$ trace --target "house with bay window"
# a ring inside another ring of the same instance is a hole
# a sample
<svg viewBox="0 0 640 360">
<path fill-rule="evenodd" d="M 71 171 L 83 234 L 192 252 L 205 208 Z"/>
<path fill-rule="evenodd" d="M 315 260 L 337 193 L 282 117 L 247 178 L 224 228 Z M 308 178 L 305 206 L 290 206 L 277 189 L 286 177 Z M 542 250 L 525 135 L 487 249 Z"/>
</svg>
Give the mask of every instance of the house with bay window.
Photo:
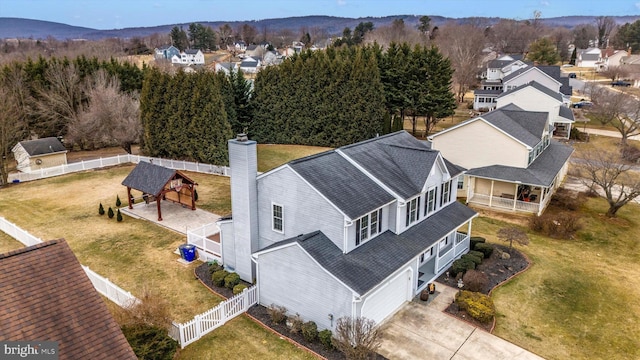
<svg viewBox="0 0 640 360">
<path fill-rule="evenodd" d="M 547 111 L 527 111 L 513 104 L 509 104 L 430 136 L 432 148 L 439 151 L 450 160 L 468 169 L 462 182 L 458 187 L 458 197 L 465 197 L 468 204 L 480 205 L 500 210 L 525 212 L 539 214 L 543 212 L 556 189 L 560 186 L 567 172 L 569 159 L 573 151 L 571 147 L 551 139 L 553 128 L 550 123 L 552 117 Z"/>
<path fill-rule="evenodd" d="M 305 321 L 314 320 L 320 328 L 334 329 L 337 319 L 344 316 L 367 317 L 379 323 L 391 315 L 450 267 L 452 262 L 468 251 L 472 220 L 478 214 L 456 200 L 455 187 L 464 170 L 444 159 L 441 154 L 405 131 L 401 131 L 292 161 L 258 176 L 256 168 L 256 142 L 241 136 L 229 142 L 231 175 L 232 217 L 217 222 L 221 230 L 222 258 L 226 268 L 237 272 L 244 280 L 258 283 L 259 303 L 266 306 L 275 304 L 286 307 L 290 314 L 299 313 Z"/>
</svg>

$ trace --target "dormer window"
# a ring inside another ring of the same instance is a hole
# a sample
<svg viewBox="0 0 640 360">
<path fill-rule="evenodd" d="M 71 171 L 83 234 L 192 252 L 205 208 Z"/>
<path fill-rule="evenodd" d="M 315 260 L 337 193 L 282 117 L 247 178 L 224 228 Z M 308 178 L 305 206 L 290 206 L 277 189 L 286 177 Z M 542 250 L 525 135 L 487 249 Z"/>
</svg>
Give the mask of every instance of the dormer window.
<svg viewBox="0 0 640 360">
<path fill-rule="evenodd" d="M 427 191 L 425 205 L 424 216 L 428 216 L 432 214 L 436 209 L 437 189 L 437 187 L 434 187 Z"/>
<path fill-rule="evenodd" d="M 418 209 L 420 208 L 420 197 L 417 197 L 407 203 L 406 210 L 406 225 L 407 227 L 412 224 L 419 220 L 419 213 Z"/>
<path fill-rule="evenodd" d="M 356 221 L 356 240 L 355 242 L 357 246 L 373 237 L 378 234 L 382 231 L 382 209 L 379 209 L 357 220 Z"/>
<path fill-rule="evenodd" d="M 447 182 L 446 182 L 441 185 L 441 189 L 440 206 L 441 207 L 445 205 L 450 202 L 451 196 L 451 188 L 452 182 L 451 180 Z"/>
</svg>

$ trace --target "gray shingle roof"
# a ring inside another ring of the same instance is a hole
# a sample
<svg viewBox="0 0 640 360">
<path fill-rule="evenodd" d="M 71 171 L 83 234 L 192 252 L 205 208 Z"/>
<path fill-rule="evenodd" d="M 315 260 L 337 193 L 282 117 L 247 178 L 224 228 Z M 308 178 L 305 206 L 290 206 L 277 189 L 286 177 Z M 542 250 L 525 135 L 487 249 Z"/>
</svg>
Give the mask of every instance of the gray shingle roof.
<svg viewBox="0 0 640 360">
<path fill-rule="evenodd" d="M 157 195 L 163 190 L 165 185 L 173 178 L 177 171 L 157 165 L 145 162 L 140 162 L 135 167 L 122 182 L 122 185 L 141 191 L 148 194 Z"/>
<path fill-rule="evenodd" d="M 447 160 L 448 159 L 443 158 L 446 167 L 451 177 L 454 177 L 466 171 L 466 169 L 460 166 L 454 164 Z"/>
<path fill-rule="evenodd" d="M 532 67 L 526 66 L 528 67 L 521 68 L 513 72 L 512 72 L 503 78 L 503 83 L 529 70 Z"/>
<path fill-rule="evenodd" d="M 196 49 L 186 49 L 184 52 L 187 54 L 193 55 L 197 54 L 200 50 Z"/>
<path fill-rule="evenodd" d="M 524 184 L 547 187 L 551 185 L 551 183 L 573 152 L 573 149 L 554 140 L 552 140 L 548 148 L 543 151 L 528 168 L 521 168 L 499 165 L 495 165 L 467 170 L 467 175 L 506 181 L 513 182 L 519 181 Z"/>
<path fill-rule="evenodd" d="M 333 150 L 293 161 L 288 165 L 353 220 L 380 207 L 394 200 L 393 196 L 374 182 L 342 156 Z"/>
<path fill-rule="evenodd" d="M 547 112 L 537 112 L 525 111 L 512 104 L 507 106 L 482 115 L 482 118 L 527 145 L 533 147 L 539 143 L 545 128 L 548 116 Z"/>
<path fill-rule="evenodd" d="M 279 242 L 264 248 L 260 252 L 295 242 L 305 250 L 317 263 L 360 295 L 365 294 L 407 263 L 448 234 L 475 216 L 476 212 L 457 202 L 453 203 L 399 235 L 388 230 L 352 251 L 345 254 L 322 233 L 318 231 Z"/>
<path fill-rule="evenodd" d="M 502 68 L 507 65 L 516 61 L 517 60 L 492 60 L 488 62 L 487 67 L 490 68 Z"/>
<path fill-rule="evenodd" d="M 438 151 L 432 150 L 426 145 L 405 131 L 400 131 L 355 144 L 345 146 L 339 149 L 350 158 L 356 162 L 372 175 L 401 197 L 407 199 L 419 193 L 424 185 L 438 155 Z"/>
<path fill-rule="evenodd" d="M 502 94 L 502 90 L 493 90 L 479 89 L 475 89 L 474 91 L 474 95 L 492 95 L 497 96 L 501 94 Z"/>
<path fill-rule="evenodd" d="M 22 141 L 19 143 L 25 150 L 30 156 L 45 155 L 51 154 L 59 152 L 64 152 L 67 150 L 64 146 L 57 138 L 53 137 L 43 138 L 34 140 Z"/>
<path fill-rule="evenodd" d="M 572 110 L 566 106 L 560 106 L 559 111 L 559 116 L 566 119 L 573 121 L 575 120 L 574 115 Z"/>
<path fill-rule="evenodd" d="M 562 102 L 562 95 L 558 92 L 556 92 L 544 86 L 537 82 L 533 81 L 532 82 L 525 84 L 519 86 L 515 88 L 501 94 L 498 98 L 508 95 L 521 90 L 525 88 L 530 87 L 534 88 L 539 91 L 558 101 Z"/>
</svg>

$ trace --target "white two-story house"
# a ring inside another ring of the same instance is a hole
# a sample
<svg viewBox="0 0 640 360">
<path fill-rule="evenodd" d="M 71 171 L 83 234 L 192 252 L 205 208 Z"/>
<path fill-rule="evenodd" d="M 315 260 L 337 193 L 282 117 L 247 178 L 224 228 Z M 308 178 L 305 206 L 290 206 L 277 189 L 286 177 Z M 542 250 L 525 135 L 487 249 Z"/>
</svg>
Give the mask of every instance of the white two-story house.
<svg viewBox="0 0 640 360">
<path fill-rule="evenodd" d="M 173 64 L 190 65 L 205 65 L 205 60 L 204 55 L 201 50 L 195 49 L 187 49 L 182 52 L 172 57 L 171 60 Z"/>
<path fill-rule="evenodd" d="M 256 168 L 256 143 L 243 136 L 229 141 L 231 175 L 232 217 L 218 221 L 221 232 L 222 258 L 226 267 L 235 271 L 245 280 L 257 282 L 260 304 L 267 306 L 274 304 L 286 307 L 290 314 L 298 313 L 306 320 L 315 321 L 319 328 L 333 329 L 338 318 L 345 316 L 370 318 L 379 323 L 391 315 L 448 268 L 453 261 L 468 251 L 472 220 L 478 214 L 456 201 L 455 187 L 463 170 L 445 160 L 438 151 L 431 150 L 427 144 L 402 131 L 293 161 L 258 176 Z"/>
</svg>

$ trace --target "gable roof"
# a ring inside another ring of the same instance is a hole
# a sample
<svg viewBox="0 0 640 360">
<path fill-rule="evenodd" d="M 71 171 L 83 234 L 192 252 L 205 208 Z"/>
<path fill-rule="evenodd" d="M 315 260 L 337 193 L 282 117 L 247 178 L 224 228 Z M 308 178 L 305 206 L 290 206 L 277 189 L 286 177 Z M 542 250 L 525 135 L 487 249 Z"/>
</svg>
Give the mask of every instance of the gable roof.
<svg viewBox="0 0 640 360">
<path fill-rule="evenodd" d="M 575 120 L 574 115 L 572 110 L 566 106 L 560 106 L 558 115 L 563 118 L 573 121 Z"/>
<path fill-rule="evenodd" d="M 324 196 L 342 211 L 351 219 L 355 219 L 380 207 L 394 200 L 393 196 L 377 184 L 342 156 L 332 149 L 326 152 L 292 161 L 288 165 Z"/>
<path fill-rule="evenodd" d="M 567 161 L 573 152 L 573 148 L 562 144 L 552 139 L 549 146 L 527 168 L 522 168 L 499 165 L 494 165 L 472 169 L 467 172 L 468 175 L 473 176 L 512 182 L 520 182 L 524 184 L 547 187 L 550 186 L 556 176 Z"/>
<path fill-rule="evenodd" d="M 323 268 L 360 295 L 364 295 L 375 287 L 400 268 L 455 229 L 477 215 L 475 211 L 458 202 L 454 202 L 416 225 L 398 235 L 388 230 L 350 252 L 345 254 L 319 230 L 315 232 L 284 240 L 273 244 L 257 252 L 258 260 L 261 253 L 289 244 L 295 243 L 303 249 Z"/>
<path fill-rule="evenodd" d="M 405 199 L 415 195 L 421 191 L 438 156 L 439 152 L 431 149 L 424 143 L 405 131 L 400 131 L 369 140 L 339 148 L 341 152 L 354 161 L 360 166 L 394 192 Z"/>
<path fill-rule="evenodd" d="M 536 146 L 540 141 L 544 132 L 548 118 L 548 113 L 542 112 L 525 111 L 513 104 L 508 105 L 480 116 L 486 121 L 508 134 L 519 141 L 530 147 Z"/>
<path fill-rule="evenodd" d="M 183 53 L 187 54 L 194 55 L 201 51 L 198 49 L 187 49 L 183 51 L 185 52 Z"/>
<path fill-rule="evenodd" d="M 546 95 L 562 103 L 562 96 L 560 93 L 556 92 L 537 82 L 533 81 L 532 82 L 524 84 L 505 92 L 502 93 L 496 98 L 500 98 L 522 90 L 526 88 L 533 88 Z"/>
<path fill-rule="evenodd" d="M 195 183 L 179 171 L 167 168 L 147 162 L 141 161 L 127 176 L 122 182 L 122 185 L 141 191 L 146 194 L 157 195 L 163 190 L 165 185 L 177 174 L 188 182 Z"/>
<path fill-rule="evenodd" d="M 505 83 L 525 73 L 532 71 L 537 71 L 542 74 L 559 83 L 559 81 L 542 70 L 540 69 L 536 66 L 529 65 L 511 73 L 503 78 L 503 83 Z"/>
<path fill-rule="evenodd" d="M 21 141 L 19 143 L 25 150 L 30 156 L 47 155 L 67 151 L 63 144 L 55 137 L 48 137 L 34 140 Z"/>
<path fill-rule="evenodd" d="M 0 339 L 11 341 L 29 340 L 58 341 L 60 359 L 137 359 L 120 329 L 71 250 L 64 239 L 46 242 L 6 253 L 0 255 L 0 297 L 3 311 L 0 311 Z"/>
</svg>

